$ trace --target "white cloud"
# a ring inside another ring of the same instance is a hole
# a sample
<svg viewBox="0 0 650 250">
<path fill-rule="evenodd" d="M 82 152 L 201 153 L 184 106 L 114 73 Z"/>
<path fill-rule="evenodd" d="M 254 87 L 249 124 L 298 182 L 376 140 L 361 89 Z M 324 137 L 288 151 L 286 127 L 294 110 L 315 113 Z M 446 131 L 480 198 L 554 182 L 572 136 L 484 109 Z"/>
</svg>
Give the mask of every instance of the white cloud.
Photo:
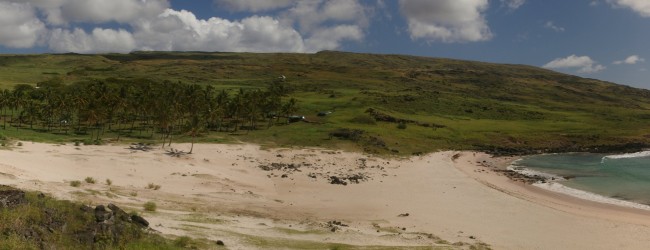
<svg viewBox="0 0 650 250">
<path fill-rule="evenodd" d="M 617 65 L 623 64 L 627 64 L 631 65 L 636 64 L 641 62 L 645 62 L 645 59 L 637 55 L 632 55 L 623 60 L 612 62 Z"/>
<path fill-rule="evenodd" d="M 587 56 L 581 56 L 571 55 L 565 58 L 558 58 L 546 64 L 542 67 L 550 69 L 578 68 L 578 73 L 595 73 L 606 69 L 606 67 L 597 63 L 597 62 L 593 60 Z"/>
<path fill-rule="evenodd" d="M 331 0 L 327 1 L 319 0 L 298 1 L 294 6 L 293 6 L 281 14 L 281 22 L 289 26 L 297 26 L 301 34 L 306 38 L 305 41 L 307 51 L 312 52 L 327 49 L 334 49 L 339 48 L 344 41 L 362 41 L 365 35 L 363 31 L 369 24 L 368 7 L 364 6 L 357 0 Z"/>
<path fill-rule="evenodd" d="M 347 40 L 351 40 L 358 41 L 362 40 L 364 36 L 363 33 L 358 26 L 352 25 L 340 25 L 338 26 L 319 30 L 305 41 L 307 47 L 309 51 L 328 50 L 335 49 L 340 47 L 342 41 Z"/>
<path fill-rule="evenodd" d="M 253 16 L 239 21 L 231 21 L 214 17 L 207 20 L 197 19 L 195 15 L 188 11 L 178 11 L 169 9 L 153 20 L 143 20 L 134 27 L 134 35 L 141 48 L 147 50 L 173 50 L 240 51 L 260 52 L 283 51 L 305 52 L 302 36 L 291 27 L 281 25 L 279 21 L 270 17 Z"/>
<path fill-rule="evenodd" d="M 1 45 L 13 48 L 29 48 L 34 46 L 42 35 L 46 32 L 45 24 L 38 19 L 34 10 L 29 4 L 21 3 L 0 2 L 0 45 Z"/>
<path fill-rule="evenodd" d="M 566 28 L 558 26 L 552 21 L 549 21 L 545 23 L 544 27 L 555 31 L 558 32 L 564 32 Z"/>
<path fill-rule="evenodd" d="M 513 10 L 515 10 L 522 6 L 524 3 L 525 5 L 526 0 L 501 0 L 502 4 Z"/>
<path fill-rule="evenodd" d="M 78 28 L 71 31 L 58 28 L 52 31 L 48 43 L 50 48 L 57 52 L 93 53 L 114 52 L 126 53 L 130 52 L 136 48 L 136 43 L 131 33 L 122 29 L 117 30 L 96 28 L 89 34 L 83 30 Z"/>
<path fill-rule="evenodd" d="M 101 23 L 114 21 L 120 23 L 127 23 L 142 18 L 147 18 L 155 16 L 159 14 L 171 5 L 168 0 L 112 0 L 108 1 L 104 0 L 0 0 L 0 1 L 29 3 L 43 13 L 46 17 L 47 22 L 52 25 L 65 25 L 71 22 L 78 22 Z"/>
<path fill-rule="evenodd" d="M 100 52 L 129 52 L 135 50 L 192 50 L 269 52 L 273 51 L 294 52 L 313 52 L 325 49 L 338 49 L 347 41 L 359 42 L 363 40 L 365 35 L 364 31 L 368 26 L 371 9 L 357 0 L 275 0 L 261 1 L 239 0 L 214 0 L 216 5 L 233 10 L 254 12 L 279 9 L 276 17 L 254 15 L 237 20 L 214 17 L 207 19 L 199 19 L 190 11 L 169 9 L 170 0 L 0 0 L 0 46 L 15 48 L 30 48 L 36 46 L 46 46 L 53 51 L 60 52 L 95 53 Z M 91 27 L 116 23 L 119 27 L 110 29 Z"/>
<path fill-rule="evenodd" d="M 439 0 L 435 1 L 425 0 L 400 0 L 399 3 L 402 15 L 407 19 L 410 34 L 412 39 L 423 39 L 428 41 L 457 42 L 473 42 L 489 40 L 493 37 L 483 14 L 488 9 L 488 0 Z"/>
<path fill-rule="evenodd" d="M 650 1 L 646 0 L 606 0 L 607 2 L 616 7 L 628 8 L 636 12 L 642 16 L 645 17 L 650 17 Z"/>
<path fill-rule="evenodd" d="M 255 12 L 268 11 L 288 7 L 299 1 L 297 0 L 240 0 L 214 0 L 215 5 L 219 8 L 224 8 L 233 11 L 246 11 Z"/>
</svg>

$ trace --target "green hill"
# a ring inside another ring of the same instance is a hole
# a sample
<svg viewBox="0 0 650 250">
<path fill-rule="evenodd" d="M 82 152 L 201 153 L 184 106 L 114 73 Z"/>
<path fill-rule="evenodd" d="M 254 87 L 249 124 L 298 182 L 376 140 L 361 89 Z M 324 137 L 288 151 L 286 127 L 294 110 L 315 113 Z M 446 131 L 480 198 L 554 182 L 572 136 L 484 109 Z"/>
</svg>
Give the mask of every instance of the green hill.
<svg viewBox="0 0 650 250">
<path fill-rule="evenodd" d="M 360 149 L 375 153 L 409 154 L 444 149 L 465 149 L 486 150 L 498 153 L 524 153 L 564 151 L 596 151 L 633 150 L 647 146 L 650 140 L 650 91 L 563 74 L 531 66 L 499 64 L 409 56 L 361 54 L 326 51 L 313 54 L 281 54 L 174 52 L 140 52 L 128 54 L 86 55 L 69 54 L 55 55 L 0 55 L 0 88 L 8 88 L 25 83 L 33 85 L 54 78 L 62 78 L 65 84 L 96 79 L 107 81 L 132 81 L 135 85 L 143 79 L 159 82 L 168 81 L 212 86 L 218 90 L 261 89 L 285 75 L 291 96 L 297 99 L 299 109 L 296 115 L 304 115 L 307 122 L 257 127 L 254 131 L 238 133 L 202 133 L 200 141 L 241 140 L 273 146 L 315 146 Z M 0 130 L 6 136 L 26 139 L 71 140 L 80 135 L 54 135 L 36 131 Z M 182 134 L 179 140 L 190 140 Z"/>
</svg>

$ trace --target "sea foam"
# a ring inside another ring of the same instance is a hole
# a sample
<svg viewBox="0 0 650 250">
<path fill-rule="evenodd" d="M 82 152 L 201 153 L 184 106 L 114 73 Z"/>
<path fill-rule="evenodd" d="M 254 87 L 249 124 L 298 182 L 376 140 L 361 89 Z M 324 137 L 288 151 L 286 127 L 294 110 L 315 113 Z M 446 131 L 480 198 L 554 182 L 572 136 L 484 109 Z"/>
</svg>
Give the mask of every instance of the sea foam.
<svg viewBox="0 0 650 250">
<path fill-rule="evenodd" d="M 646 205 L 618 199 L 608 197 L 568 187 L 556 182 L 550 182 L 546 183 L 536 183 L 532 185 L 551 191 L 565 194 L 574 197 L 586 200 L 602 203 L 634 208 L 646 210 L 650 210 L 650 206 Z"/>
<path fill-rule="evenodd" d="M 531 177 L 539 176 L 549 180 L 565 180 L 565 178 L 557 175 L 552 174 L 534 170 L 530 169 L 521 166 L 513 165 L 507 166 L 507 170 L 514 171 L 520 174 L 525 175 Z M 513 164 L 517 163 L 513 162 Z"/>
<path fill-rule="evenodd" d="M 643 151 L 641 152 L 631 153 L 615 155 L 611 155 L 605 156 L 601 159 L 601 163 L 604 163 L 606 159 L 620 159 L 633 158 L 650 157 L 650 151 Z"/>
</svg>

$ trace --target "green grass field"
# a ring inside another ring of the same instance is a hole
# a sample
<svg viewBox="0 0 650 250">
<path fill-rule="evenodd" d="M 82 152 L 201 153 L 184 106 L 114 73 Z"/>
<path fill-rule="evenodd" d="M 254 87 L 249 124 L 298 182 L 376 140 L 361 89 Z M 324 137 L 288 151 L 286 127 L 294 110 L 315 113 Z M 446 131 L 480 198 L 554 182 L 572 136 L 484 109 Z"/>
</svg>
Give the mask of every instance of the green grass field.
<svg viewBox="0 0 650 250">
<path fill-rule="evenodd" d="M 106 80 L 117 79 L 125 80 L 146 79 L 207 85 L 230 90 L 263 88 L 283 74 L 292 90 L 291 96 L 299 100 L 299 110 L 296 115 L 304 115 L 309 122 L 258 128 L 251 132 L 201 134 L 199 141 L 208 142 L 248 141 L 270 146 L 314 146 L 360 150 L 381 154 L 408 154 L 446 149 L 467 149 L 484 150 L 503 148 L 517 152 L 602 150 L 626 148 L 628 144 L 638 148 L 650 142 L 650 91 L 567 75 L 530 66 L 497 64 L 395 55 L 380 55 L 328 52 L 312 54 L 196 53 L 158 52 L 140 52 L 131 54 L 85 55 L 0 55 L 0 87 L 9 89 L 18 84 L 34 84 L 56 77 L 63 78 L 65 83 L 94 79 Z M 59 135 L 24 129 L 9 128 L 1 131 L 6 137 L 23 140 L 66 142 L 84 139 L 84 135 Z M 369 108 L 395 119 L 410 120 L 405 129 L 398 129 L 398 123 L 385 121 L 359 122 Z M 348 140 L 331 137 L 329 133 L 341 129 L 362 130 L 362 137 Z M 174 141 L 190 141 L 188 137 L 181 135 Z M 140 138 L 124 138 L 128 141 L 147 140 Z M 326 111 L 332 113 L 321 117 L 316 114 Z M 417 124 L 436 124 L 431 127 Z"/>
</svg>

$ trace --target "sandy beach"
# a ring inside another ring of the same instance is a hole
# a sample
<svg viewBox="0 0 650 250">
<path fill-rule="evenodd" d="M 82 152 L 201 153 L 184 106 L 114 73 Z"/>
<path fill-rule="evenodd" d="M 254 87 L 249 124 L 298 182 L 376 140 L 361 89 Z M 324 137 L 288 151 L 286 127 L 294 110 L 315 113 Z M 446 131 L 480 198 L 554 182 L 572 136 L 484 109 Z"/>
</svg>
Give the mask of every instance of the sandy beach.
<svg viewBox="0 0 650 250">
<path fill-rule="evenodd" d="M 363 246 L 442 246 L 457 242 L 465 243 L 461 248 L 482 242 L 495 249 L 646 249 L 650 241 L 650 211 L 598 203 L 579 199 L 510 180 L 491 169 L 501 167 L 511 159 L 495 159 L 482 153 L 466 152 L 443 152 L 403 159 L 386 159 L 355 153 L 312 148 L 300 149 L 261 149 L 256 145 L 236 145 L 202 144 L 195 145 L 193 154 L 173 158 L 157 145 L 150 151 L 130 150 L 127 145 L 89 146 L 59 145 L 23 142 L 23 146 L 8 150 L 0 150 L 0 183 L 24 189 L 45 192 L 59 198 L 75 200 L 90 204 L 113 202 L 129 210 L 142 212 L 155 230 L 172 235 L 185 235 L 223 241 L 232 249 L 255 249 L 255 239 L 276 240 L 287 242 L 331 242 Z M 142 211 L 142 203 L 155 201 L 159 210 L 153 213 Z M 189 150 L 190 145 L 171 145 L 178 150 Z M 95 184 L 82 182 L 87 176 L 98 180 Z M 80 188 L 69 185 L 72 180 L 82 181 Z M 161 185 L 159 190 L 146 188 L 150 184 Z M 107 185 L 105 179 L 110 179 L 113 184 Z"/>
</svg>

